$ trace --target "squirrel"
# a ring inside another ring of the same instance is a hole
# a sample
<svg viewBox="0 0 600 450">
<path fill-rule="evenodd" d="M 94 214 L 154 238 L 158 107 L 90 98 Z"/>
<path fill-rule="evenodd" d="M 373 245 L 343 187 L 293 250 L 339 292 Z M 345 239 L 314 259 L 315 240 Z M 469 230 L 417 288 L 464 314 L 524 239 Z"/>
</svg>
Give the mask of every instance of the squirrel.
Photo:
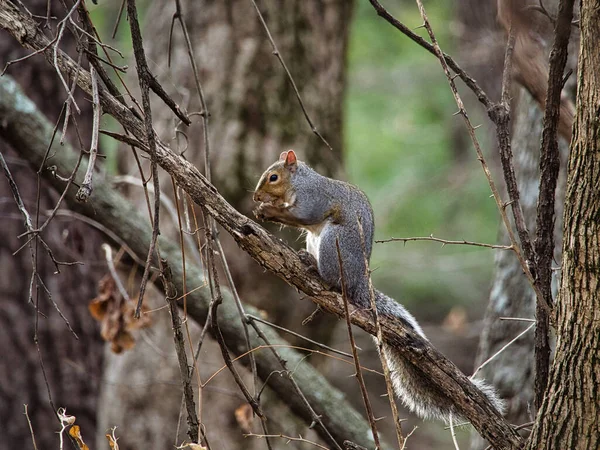
<svg viewBox="0 0 600 450">
<path fill-rule="evenodd" d="M 367 196 L 359 189 L 351 184 L 323 176 L 298 159 L 294 151 L 281 152 L 279 160 L 273 164 L 261 175 L 252 199 L 259 204 L 254 211 L 255 216 L 260 219 L 306 230 L 306 252 L 301 253 L 302 258 L 314 256 L 319 274 L 330 287 L 341 290 L 341 282 L 336 240 L 339 244 L 348 299 L 355 307 L 367 309 L 371 307 L 371 293 L 366 265 L 371 255 L 374 231 L 374 214 Z M 395 393 L 409 409 L 424 419 L 439 419 L 448 422 L 452 413 L 453 419 L 458 416 L 450 399 L 429 385 L 417 368 L 392 347 L 383 344 L 383 352 L 389 366 Z M 377 290 L 373 290 L 378 314 L 394 317 L 426 340 L 426 336 L 414 317 L 399 303 Z M 503 404 L 492 387 L 479 380 L 472 381 L 484 393 L 495 407 L 502 413 Z"/>
</svg>

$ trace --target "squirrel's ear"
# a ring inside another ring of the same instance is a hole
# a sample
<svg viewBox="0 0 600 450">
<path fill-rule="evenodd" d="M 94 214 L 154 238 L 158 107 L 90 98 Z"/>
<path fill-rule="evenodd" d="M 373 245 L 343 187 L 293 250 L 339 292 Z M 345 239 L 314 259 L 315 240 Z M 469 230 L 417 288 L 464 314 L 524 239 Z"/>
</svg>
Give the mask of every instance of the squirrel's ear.
<svg viewBox="0 0 600 450">
<path fill-rule="evenodd" d="M 289 169 L 293 172 L 296 170 L 297 164 L 297 158 L 295 153 L 293 150 L 289 150 L 286 155 L 285 160 L 285 167 Z"/>
<path fill-rule="evenodd" d="M 287 155 L 288 152 L 286 151 L 282 152 L 281 152 L 279 157 L 279 161 L 284 161 L 286 159 Z"/>
</svg>

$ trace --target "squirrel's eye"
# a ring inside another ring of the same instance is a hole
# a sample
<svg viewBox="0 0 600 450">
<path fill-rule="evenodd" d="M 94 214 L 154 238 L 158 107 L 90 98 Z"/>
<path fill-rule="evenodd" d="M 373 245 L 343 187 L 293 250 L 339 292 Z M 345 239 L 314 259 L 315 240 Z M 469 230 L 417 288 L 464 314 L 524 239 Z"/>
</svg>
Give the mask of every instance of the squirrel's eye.
<svg viewBox="0 0 600 450">
<path fill-rule="evenodd" d="M 269 177 L 269 181 L 272 182 L 273 182 L 277 181 L 278 177 L 278 175 L 277 174 L 273 174 Z"/>
</svg>

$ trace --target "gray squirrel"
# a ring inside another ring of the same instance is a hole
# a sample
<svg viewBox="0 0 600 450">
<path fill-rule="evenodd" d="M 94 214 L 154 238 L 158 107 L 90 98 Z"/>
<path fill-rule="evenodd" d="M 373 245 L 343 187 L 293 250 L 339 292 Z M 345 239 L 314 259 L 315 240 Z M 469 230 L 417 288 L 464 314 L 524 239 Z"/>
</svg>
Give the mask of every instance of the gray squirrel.
<svg viewBox="0 0 600 450">
<path fill-rule="evenodd" d="M 360 189 L 348 183 L 320 175 L 304 163 L 298 160 L 294 150 L 281 153 L 279 160 L 270 166 L 262 175 L 256 187 L 253 198 L 258 204 L 254 211 L 257 218 L 307 230 L 306 251 L 315 259 L 319 274 L 330 287 L 340 290 L 341 282 L 336 239 L 339 243 L 347 293 L 350 303 L 359 308 L 370 308 L 370 290 L 365 257 L 370 260 L 374 230 L 373 210 L 367 197 Z M 424 419 L 439 419 L 447 422 L 452 414 L 454 420 L 457 414 L 449 398 L 437 392 L 414 366 L 391 347 L 383 344 L 383 352 L 388 364 L 396 394 L 409 409 Z M 403 306 L 379 291 L 374 289 L 375 301 L 378 313 L 396 318 L 423 338 L 427 339 L 416 320 Z M 494 389 L 480 380 L 473 380 L 474 384 L 482 391 L 499 411 L 503 413 L 503 402 L 498 398 Z M 363 229 L 364 243 L 359 228 L 359 220 Z"/>
</svg>

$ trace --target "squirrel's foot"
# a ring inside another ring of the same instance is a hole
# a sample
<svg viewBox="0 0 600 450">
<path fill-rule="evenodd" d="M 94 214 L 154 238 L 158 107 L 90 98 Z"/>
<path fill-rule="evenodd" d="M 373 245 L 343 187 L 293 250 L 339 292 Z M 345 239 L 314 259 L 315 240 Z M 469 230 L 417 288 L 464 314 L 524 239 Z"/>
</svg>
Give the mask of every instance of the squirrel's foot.
<svg viewBox="0 0 600 450">
<path fill-rule="evenodd" d="M 309 272 L 314 274 L 319 275 L 317 259 L 314 256 L 304 249 L 302 249 L 297 252 L 300 260 L 306 265 L 309 266 Z"/>
</svg>

